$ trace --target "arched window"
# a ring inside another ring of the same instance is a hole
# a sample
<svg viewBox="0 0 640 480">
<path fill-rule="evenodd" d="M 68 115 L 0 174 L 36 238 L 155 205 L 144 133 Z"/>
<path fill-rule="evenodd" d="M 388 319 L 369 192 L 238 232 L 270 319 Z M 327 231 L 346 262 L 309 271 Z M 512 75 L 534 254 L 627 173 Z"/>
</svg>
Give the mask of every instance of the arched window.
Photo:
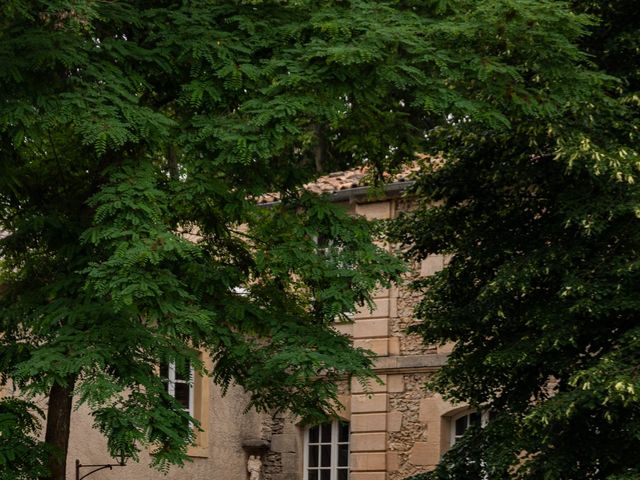
<svg viewBox="0 0 640 480">
<path fill-rule="evenodd" d="M 308 428 L 305 433 L 304 480 L 349 480 L 349 423 L 341 420 L 335 420 Z"/>
<path fill-rule="evenodd" d="M 489 419 L 489 412 L 466 411 L 453 417 L 451 420 L 450 437 L 450 443 L 451 447 L 456 441 L 460 439 L 471 426 L 483 426 L 487 424 Z"/>
</svg>

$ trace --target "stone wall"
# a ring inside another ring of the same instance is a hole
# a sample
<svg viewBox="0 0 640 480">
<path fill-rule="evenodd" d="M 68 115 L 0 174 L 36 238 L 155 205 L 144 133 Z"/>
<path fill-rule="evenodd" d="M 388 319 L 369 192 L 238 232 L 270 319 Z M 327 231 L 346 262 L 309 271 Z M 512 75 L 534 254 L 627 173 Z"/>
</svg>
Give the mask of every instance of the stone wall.
<svg viewBox="0 0 640 480">
<path fill-rule="evenodd" d="M 403 375 L 404 388 L 400 391 L 392 393 L 390 397 L 390 413 L 396 414 L 400 419 L 400 429 L 389 434 L 389 448 L 390 456 L 394 458 L 396 468 L 390 471 L 388 480 L 401 480 L 411 475 L 425 470 L 424 460 L 420 456 L 418 452 L 414 449 L 415 445 L 426 441 L 429 434 L 427 427 L 420 419 L 420 406 L 421 400 L 429 395 L 423 386 L 432 374 L 424 373 L 422 374 L 407 374 Z"/>
</svg>

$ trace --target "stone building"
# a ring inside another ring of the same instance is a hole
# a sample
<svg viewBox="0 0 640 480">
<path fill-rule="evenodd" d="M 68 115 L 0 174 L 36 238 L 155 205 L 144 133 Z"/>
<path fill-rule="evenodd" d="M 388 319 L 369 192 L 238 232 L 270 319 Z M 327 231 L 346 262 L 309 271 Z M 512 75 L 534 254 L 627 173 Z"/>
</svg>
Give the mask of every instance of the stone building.
<svg viewBox="0 0 640 480">
<path fill-rule="evenodd" d="M 480 415 L 465 406 L 449 404 L 437 395 L 425 390 L 424 385 L 431 374 L 443 365 L 451 347 L 425 346 L 418 336 L 406 334 L 406 328 L 413 323 L 413 309 L 419 297 L 407 289 L 394 287 L 375 292 L 375 310 L 362 309 L 355 315 L 353 323 L 335 326 L 338 330 L 351 336 L 355 345 L 376 352 L 375 371 L 384 384 L 371 383 L 367 393 L 356 380 L 341 386 L 341 403 L 345 406 L 340 419 L 322 426 L 305 429 L 299 426 L 294 418 L 281 417 L 271 420 L 271 431 L 267 427 L 269 448 L 264 453 L 264 480 L 399 480 L 434 467 L 444 453 L 469 425 L 481 421 Z M 411 208 L 411 200 L 402 195 L 409 183 L 410 170 L 389 179 L 383 199 L 373 200 L 369 198 L 362 170 L 330 174 L 307 187 L 313 191 L 331 195 L 332 200 L 343 205 L 350 213 L 372 219 L 391 219 L 404 209 Z M 446 258 L 434 255 L 413 268 L 407 280 L 432 274 L 444 267 Z M 348 452 L 348 459 L 344 458 L 344 452 Z M 349 435 L 343 433 L 348 427 Z"/>
<path fill-rule="evenodd" d="M 189 453 L 193 461 L 181 468 L 173 467 L 166 475 L 149 468 L 149 456 L 143 455 L 138 463 L 130 462 L 124 467 L 103 470 L 92 475 L 93 480 L 125 479 L 129 480 L 182 479 L 205 480 L 243 480 L 251 478 L 246 465 L 251 455 L 261 460 L 260 478 L 267 480 L 399 480 L 434 467 L 442 455 L 470 424 L 481 421 L 480 415 L 463 406 L 452 405 L 423 388 L 426 380 L 445 363 L 449 348 L 424 345 L 417 336 L 406 334 L 405 329 L 414 321 L 412 315 L 417 299 L 408 289 L 395 287 L 375 292 L 375 310 L 362 309 L 354 316 L 353 323 L 336 325 L 337 330 L 352 336 L 354 344 L 376 352 L 375 369 L 383 384 L 371 383 L 366 392 L 358 382 L 346 382 L 340 386 L 342 409 L 341 418 L 326 424 L 309 428 L 302 427 L 297 419 L 282 415 L 276 417 L 245 411 L 247 398 L 242 389 L 231 387 L 224 398 L 219 387 L 197 376 L 192 385 L 178 378 L 169 365 L 166 371 L 174 386 L 174 393 L 201 423 L 204 431 L 199 434 L 197 444 Z M 410 181 L 406 173 L 389 178 L 383 199 L 370 200 L 363 171 L 355 170 L 327 175 L 307 187 L 311 190 L 326 194 L 353 214 L 372 219 L 389 219 L 411 206 L 411 201 L 402 195 Z M 76 459 L 83 465 L 109 462 L 105 440 L 93 427 L 88 412 L 82 408 L 73 413 L 68 460 L 68 479 L 75 479 Z M 444 267 L 445 258 L 434 256 L 415 266 L 408 279 L 429 275 Z M 277 199 L 265 196 L 261 201 L 266 204 Z M 92 469 L 80 468 L 80 476 Z"/>
</svg>

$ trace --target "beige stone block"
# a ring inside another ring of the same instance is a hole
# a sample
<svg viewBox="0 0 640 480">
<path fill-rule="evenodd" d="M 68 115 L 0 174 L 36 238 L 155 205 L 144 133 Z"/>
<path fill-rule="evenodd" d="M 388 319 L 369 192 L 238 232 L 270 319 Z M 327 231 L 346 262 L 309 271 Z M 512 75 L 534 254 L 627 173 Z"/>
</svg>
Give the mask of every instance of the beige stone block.
<svg viewBox="0 0 640 480">
<path fill-rule="evenodd" d="M 410 452 L 409 462 L 415 465 L 425 466 L 430 465 L 435 465 L 439 462 L 440 456 L 440 448 L 438 443 L 424 442 L 416 442 Z"/>
<path fill-rule="evenodd" d="M 368 413 L 387 412 L 388 396 L 386 393 L 371 394 L 373 395 L 361 394 L 353 394 L 351 400 L 351 413 Z"/>
<path fill-rule="evenodd" d="M 400 338 L 398 337 L 391 337 L 389 338 L 388 339 L 388 347 L 389 355 L 400 355 Z"/>
<path fill-rule="evenodd" d="M 372 351 L 378 356 L 386 356 L 389 354 L 388 347 L 388 339 L 384 338 L 380 338 L 378 339 L 358 339 L 353 342 L 354 346 L 357 347 L 367 349 Z"/>
<path fill-rule="evenodd" d="M 439 423 L 444 415 L 449 416 L 454 414 L 467 408 L 467 404 L 452 404 L 441 398 L 441 396 L 436 394 L 436 395 L 421 399 L 419 409 L 419 420 L 424 423 L 428 422 Z"/>
<path fill-rule="evenodd" d="M 397 432 L 401 431 L 402 425 L 402 420 L 403 416 L 402 412 L 392 411 L 387 414 L 387 432 Z"/>
<path fill-rule="evenodd" d="M 389 392 L 397 393 L 404 392 L 405 388 L 404 379 L 404 375 L 389 375 L 387 384 Z"/>
<path fill-rule="evenodd" d="M 455 343 L 453 342 L 448 342 L 447 344 L 441 345 L 437 347 L 437 352 L 440 354 L 450 354 L 453 350 Z"/>
<path fill-rule="evenodd" d="M 387 471 L 389 472 L 393 472 L 399 470 L 400 466 L 400 458 L 398 453 L 396 452 L 387 452 L 386 455 L 386 461 Z"/>
<path fill-rule="evenodd" d="M 389 296 L 390 302 L 389 316 L 392 318 L 398 317 L 397 300 L 399 295 L 399 291 L 397 285 L 390 288 Z"/>
<path fill-rule="evenodd" d="M 420 400 L 419 411 L 419 422 L 426 423 L 432 421 L 439 416 L 434 401 L 430 398 L 425 398 Z"/>
<path fill-rule="evenodd" d="M 386 219 L 390 218 L 391 214 L 391 206 L 389 201 L 385 201 L 381 202 L 378 202 L 362 204 L 356 204 L 356 208 L 355 210 L 357 215 L 361 215 L 369 219 Z"/>
<path fill-rule="evenodd" d="M 280 473 L 277 473 L 272 476 L 273 480 L 297 480 L 299 479 L 298 474 L 297 472 L 284 472 Z"/>
<path fill-rule="evenodd" d="M 350 480 L 386 480 L 386 472 L 353 472 L 349 475 Z"/>
<path fill-rule="evenodd" d="M 350 439 L 350 449 L 352 452 L 373 451 L 385 451 L 387 443 L 387 434 L 383 432 L 377 433 L 370 433 L 352 433 Z"/>
<path fill-rule="evenodd" d="M 336 405 L 336 409 L 339 416 L 347 421 L 350 417 L 351 413 L 351 395 L 347 393 L 338 395 L 338 405 Z"/>
<path fill-rule="evenodd" d="M 271 450 L 275 452 L 281 453 L 290 452 L 296 452 L 296 436 L 292 434 L 273 434 L 271 441 Z"/>
<path fill-rule="evenodd" d="M 363 338 L 386 337 L 388 336 L 389 328 L 389 323 L 388 318 L 379 318 L 381 319 L 363 320 L 356 320 L 353 331 L 353 337 L 356 339 Z"/>
<path fill-rule="evenodd" d="M 366 393 L 385 393 L 387 390 L 386 384 L 387 380 L 387 375 L 380 375 L 378 376 L 382 383 L 379 383 L 373 379 L 370 380 L 365 388 L 356 378 L 352 378 L 351 383 L 351 391 L 353 394 Z"/>
<path fill-rule="evenodd" d="M 392 318 L 396 318 L 398 317 L 397 298 L 389 298 L 389 317 Z"/>
<path fill-rule="evenodd" d="M 430 255 L 425 259 L 421 262 L 420 269 L 420 276 L 430 276 L 444 268 L 444 257 L 441 255 Z"/>
<path fill-rule="evenodd" d="M 352 323 L 337 323 L 333 325 L 333 327 L 338 332 L 348 336 L 353 336 L 354 324 Z"/>
<path fill-rule="evenodd" d="M 351 416 L 351 422 L 350 424 L 351 432 L 384 432 L 387 428 L 387 414 L 383 413 L 377 413 L 373 414 L 355 414 Z"/>
<path fill-rule="evenodd" d="M 368 305 L 360 307 L 355 315 L 355 319 L 387 317 L 389 317 L 389 298 L 379 298 L 373 300 L 374 307 L 371 311 Z"/>
<path fill-rule="evenodd" d="M 388 298 L 390 295 L 390 289 L 388 288 L 382 287 L 378 287 L 372 294 L 372 298 Z"/>
<path fill-rule="evenodd" d="M 350 457 L 350 467 L 351 471 L 378 471 L 386 469 L 386 453 L 380 452 L 382 453 L 352 453 Z"/>
<path fill-rule="evenodd" d="M 297 472 L 300 464 L 299 457 L 297 453 L 281 453 L 281 460 L 282 468 L 283 472 Z"/>
</svg>

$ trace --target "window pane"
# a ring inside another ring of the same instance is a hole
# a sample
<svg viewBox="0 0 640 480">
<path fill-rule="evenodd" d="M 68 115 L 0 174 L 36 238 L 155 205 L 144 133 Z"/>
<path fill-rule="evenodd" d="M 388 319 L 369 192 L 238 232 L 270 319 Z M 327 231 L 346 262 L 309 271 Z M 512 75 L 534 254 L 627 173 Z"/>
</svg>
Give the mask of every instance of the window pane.
<svg viewBox="0 0 640 480">
<path fill-rule="evenodd" d="M 322 424 L 321 427 L 321 441 L 324 443 L 330 443 L 331 441 L 331 431 L 332 427 L 331 423 L 326 423 L 328 424 Z"/>
<path fill-rule="evenodd" d="M 345 443 L 349 441 L 349 424 L 345 422 L 340 422 L 339 425 L 339 433 L 338 442 L 343 443 L 341 442 L 345 442 Z"/>
<path fill-rule="evenodd" d="M 319 426 L 315 426 L 309 429 L 309 442 L 312 443 L 318 443 L 319 439 Z"/>
<path fill-rule="evenodd" d="M 348 480 L 348 469 L 340 469 L 336 472 L 338 473 L 337 480 Z"/>
<path fill-rule="evenodd" d="M 175 379 L 178 380 L 187 381 L 187 382 L 191 380 L 190 377 L 191 377 L 190 372 L 190 363 L 187 363 L 184 371 L 179 371 L 177 367 L 175 373 Z"/>
<path fill-rule="evenodd" d="M 181 404 L 187 409 L 189 408 L 189 385 L 185 383 L 175 383 L 175 397 L 177 401 Z"/>
<path fill-rule="evenodd" d="M 325 469 L 321 470 L 320 480 L 331 480 L 330 477 L 331 477 L 331 473 L 330 469 Z"/>
<path fill-rule="evenodd" d="M 479 413 L 477 412 L 475 412 L 470 414 L 470 426 L 480 426 L 481 422 L 481 418 Z"/>
<path fill-rule="evenodd" d="M 308 480 L 318 480 L 318 471 L 316 470 L 309 470 L 308 473 Z"/>
<path fill-rule="evenodd" d="M 342 467 L 343 466 L 348 466 L 348 455 L 349 455 L 348 451 L 349 449 L 347 444 L 343 444 L 345 445 L 338 445 L 338 466 Z"/>
<path fill-rule="evenodd" d="M 322 445 L 321 448 L 321 466 L 324 467 L 330 467 L 331 465 L 331 445 Z"/>
<path fill-rule="evenodd" d="M 463 435 L 467 427 L 467 422 L 468 416 L 464 416 L 456 420 L 455 425 L 455 436 L 459 436 Z"/>
<path fill-rule="evenodd" d="M 163 378 L 168 378 L 168 364 L 164 363 L 160 364 L 160 370 L 159 368 L 160 374 L 160 376 Z"/>
<path fill-rule="evenodd" d="M 308 463 L 309 467 L 318 467 L 318 446 L 309 446 L 309 454 Z"/>
</svg>

